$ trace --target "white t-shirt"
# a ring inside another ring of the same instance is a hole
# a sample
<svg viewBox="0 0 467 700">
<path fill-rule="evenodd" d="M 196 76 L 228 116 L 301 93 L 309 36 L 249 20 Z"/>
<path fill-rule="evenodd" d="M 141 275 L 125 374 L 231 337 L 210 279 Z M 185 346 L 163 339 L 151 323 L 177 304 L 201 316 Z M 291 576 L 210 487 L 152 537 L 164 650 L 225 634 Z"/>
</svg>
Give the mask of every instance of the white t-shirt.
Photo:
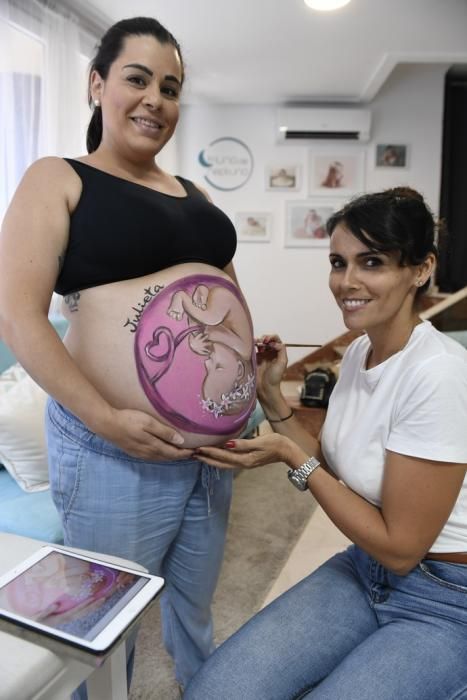
<svg viewBox="0 0 467 700">
<path fill-rule="evenodd" d="M 331 397 L 322 435 L 322 448 L 326 461 L 337 476 L 350 488 L 375 505 L 380 506 L 382 485 L 387 450 L 424 459 L 467 464 L 467 352 L 460 344 L 436 330 L 430 322 L 426 321 L 416 326 L 406 346 L 384 362 L 368 370 L 364 368 L 371 343 L 366 335 L 357 338 L 347 349 L 342 362 L 339 378 Z M 448 552 L 467 551 L 467 475 L 459 496 L 445 526 L 430 550 L 434 552 Z"/>
</svg>

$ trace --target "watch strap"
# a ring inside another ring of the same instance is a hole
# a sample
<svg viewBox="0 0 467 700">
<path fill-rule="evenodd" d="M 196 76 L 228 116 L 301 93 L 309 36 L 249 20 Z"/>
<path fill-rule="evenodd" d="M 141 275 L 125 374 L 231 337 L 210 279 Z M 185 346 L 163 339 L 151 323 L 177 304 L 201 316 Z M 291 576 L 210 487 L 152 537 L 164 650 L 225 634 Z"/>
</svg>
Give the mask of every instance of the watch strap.
<svg viewBox="0 0 467 700">
<path fill-rule="evenodd" d="M 296 469 L 290 469 L 288 472 L 288 479 L 300 490 L 305 491 L 307 488 L 308 477 L 320 466 L 320 462 L 314 457 L 311 457 Z"/>
</svg>

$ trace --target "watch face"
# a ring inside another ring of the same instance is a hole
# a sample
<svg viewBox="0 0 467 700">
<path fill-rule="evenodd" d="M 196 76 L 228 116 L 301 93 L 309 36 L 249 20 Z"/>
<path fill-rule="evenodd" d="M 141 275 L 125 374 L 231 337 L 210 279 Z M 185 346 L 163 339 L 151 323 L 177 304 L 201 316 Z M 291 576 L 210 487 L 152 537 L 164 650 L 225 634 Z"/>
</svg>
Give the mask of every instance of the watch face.
<svg viewBox="0 0 467 700">
<path fill-rule="evenodd" d="M 306 490 L 307 486 L 306 481 L 302 480 L 298 474 L 294 470 L 290 470 L 288 477 L 291 482 L 297 488 L 302 491 Z"/>
<path fill-rule="evenodd" d="M 308 478 L 314 471 L 319 465 L 318 459 L 311 457 L 307 461 L 295 470 L 290 469 L 288 472 L 288 478 L 299 490 L 303 491 L 307 490 L 307 482 Z"/>
</svg>

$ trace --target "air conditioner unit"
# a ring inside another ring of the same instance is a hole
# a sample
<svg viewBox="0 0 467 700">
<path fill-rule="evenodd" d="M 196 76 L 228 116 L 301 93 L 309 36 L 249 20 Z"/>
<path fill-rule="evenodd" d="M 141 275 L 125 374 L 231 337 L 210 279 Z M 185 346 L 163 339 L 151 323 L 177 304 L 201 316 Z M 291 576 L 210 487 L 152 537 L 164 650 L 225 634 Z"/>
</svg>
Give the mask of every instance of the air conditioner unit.
<svg viewBox="0 0 467 700">
<path fill-rule="evenodd" d="M 281 142 L 288 142 L 306 140 L 349 140 L 368 141 L 370 137 L 371 114 L 370 110 L 351 108 L 339 108 L 299 107 L 282 107 L 278 112 L 278 137 Z"/>
</svg>

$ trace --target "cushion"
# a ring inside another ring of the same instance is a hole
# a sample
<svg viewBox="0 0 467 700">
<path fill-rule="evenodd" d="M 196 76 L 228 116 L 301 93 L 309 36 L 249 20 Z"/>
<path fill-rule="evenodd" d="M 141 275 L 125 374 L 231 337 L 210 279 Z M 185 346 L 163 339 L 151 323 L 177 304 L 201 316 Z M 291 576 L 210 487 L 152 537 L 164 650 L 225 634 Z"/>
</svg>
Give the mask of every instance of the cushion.
<svg viewBox="0 0 467 700">
<path fill-rule="evenodd" d="M 20 535 L 58 544 L 63 542 L 63 533 L 59 516 L 52 499 L 50 490 L 28 493 L 21 489 L 5 470 L 0 470 L 0 531 Z"/>
<path fill-rule="evenodd" d="M 0 375 L 0 461 L 23 490 L 27 492 L 45 490 L 49 487 L 44 422 L 44 414 L 47 395 L 19 365 L 14 365 Z"/>
<path fill-rule="evenodd" d="M 25 370 L 18 364 L 14 364 L 8 369 L 0 374 L 0 397 L 12 388 L 15 384 L 26 376 Z"/>
</svg>

